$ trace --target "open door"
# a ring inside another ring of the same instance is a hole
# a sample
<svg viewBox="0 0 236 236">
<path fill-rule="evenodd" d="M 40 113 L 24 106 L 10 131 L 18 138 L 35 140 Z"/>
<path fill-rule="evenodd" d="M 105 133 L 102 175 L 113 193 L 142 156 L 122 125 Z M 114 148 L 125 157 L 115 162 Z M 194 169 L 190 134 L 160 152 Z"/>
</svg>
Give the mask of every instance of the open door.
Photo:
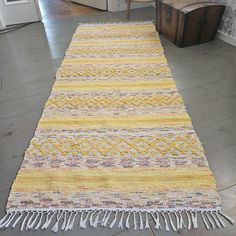
<svg viewBox="0 0 236 236">
<path fill-rule="evenodd" d="M 38 4 L 38 0 L 1 0 L 0 3 L 0 10 L 2 18 L 2 21 L 7 25 L 17 24 L 22 23 L 41 21 L 41 16 Z"/>
</svg>

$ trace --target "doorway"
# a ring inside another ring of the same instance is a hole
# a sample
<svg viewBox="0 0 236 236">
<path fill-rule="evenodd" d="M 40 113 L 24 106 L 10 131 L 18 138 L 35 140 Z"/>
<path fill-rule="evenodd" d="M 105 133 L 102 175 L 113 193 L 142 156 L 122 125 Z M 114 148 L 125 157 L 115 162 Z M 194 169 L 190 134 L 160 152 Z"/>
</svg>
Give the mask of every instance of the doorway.
<svg viewBox="0 0 236 236">
<path fill-rule="evenodd" d="M 82 15 L 91 14 L 100 12 L 100 10 L 87 6 L 72 2 L 73 1 L 67 0 L 38 0 L 43 20 L 44 21 L 52 19 L 58 19 Z"/>
</svg>

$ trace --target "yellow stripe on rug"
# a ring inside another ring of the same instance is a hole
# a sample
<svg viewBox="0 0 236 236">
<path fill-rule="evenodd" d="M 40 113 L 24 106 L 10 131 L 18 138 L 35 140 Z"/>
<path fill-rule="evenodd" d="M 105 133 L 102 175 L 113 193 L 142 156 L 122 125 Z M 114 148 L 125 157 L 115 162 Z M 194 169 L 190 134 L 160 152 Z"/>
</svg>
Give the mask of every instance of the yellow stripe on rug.
<svg viewBox="0 0 236 236">
<path fill-rule="evenodd" d="M 167 126 L 176 125 L 174 126 L 181 125 L 191 125 L 191 121 L 188 115 L 186 114 L 164 114 L 166 115 L 160 114 L 156 115 L 154 114 L 150 116 L 118 117 L 86 117 L 74 118 L 63 116 L 65 117 L 56 117 L 54 116 L 50 118 L 46 117 L 42 118 L 39 123 L 39 128 L 61 128 L 65 129 L 65 128 L 69 129 L 78 128 L 84 129 L 95 128 L 109 128 L 107 127 L 113 128 L 117 127 L 118 128 L 133 128 L 142 127 L 140 128 L 149 127 Z"/>
<path fill-rule="evenodd" d="M 177 169 L 169 168 L 161 169 L 163 168 L 153 169 L 131 169 L 111 169 L 107 170 L 101 169 L 90 169 L 92 170 L 84 169 L 73 170 L 67 169 L 58 170 L 52 169 L 28 169 L 19 174 L 19 175 L 13 186 L 13 191 L 51 191 L 49 190 L 59 191 L 63 190 L 68 192 L 72 191 L 91 191 L 91 187 L 95 192 L 100 190 L 105 191 L 127 191 L 133 187 L 126 184 L 131 181 L 134 185 L 134 191 L 141 191 L 145 189 L 149 191 L 163 191 L 163 189 L 173 189 L 171 190 L 182 188 L 200 189 L 213 188 L 215 183 L 214 177 L 208 168 L 187 169 L 183 168 Z"/>
<path fill-rule="evenodd" d="M 147 81 L 144 80 L 140 81 L 136 81 L 132 82 L 126 81 L 122 81 L 110 82 L 104 81 L 96 82 L 98 81 L 82 82 L 56 82 L 54 86 L 53 85 L 53 90 L 96 90 L 94 89 L 103 90 L 126 89 L 135 90 L 140 89 L 138 90 L 158 88 L 165 89 L 171 89 L 175 88 L 175 83 L 170 79 L 162 79 L 158 81 L 151 81 L 153 80 Z"/>
</svg>

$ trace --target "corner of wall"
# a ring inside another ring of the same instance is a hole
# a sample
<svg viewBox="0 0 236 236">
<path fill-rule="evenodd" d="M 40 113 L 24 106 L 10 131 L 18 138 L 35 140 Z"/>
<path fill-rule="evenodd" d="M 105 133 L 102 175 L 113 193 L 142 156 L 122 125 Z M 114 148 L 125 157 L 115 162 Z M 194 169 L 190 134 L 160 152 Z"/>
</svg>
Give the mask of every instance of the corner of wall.
<svg viewBox="0 0 236 236">
<path fill-rule="evenodd" d="M 230 44 L 234 46 L 236 46 L 236 38 L 231 36 L 227 34 L 222 32 L 223 31 L 218 30 L 217 33 L 216 37 L 225 42 Z"/>
<path fill-rule="evenodd" d="M 2 29 L 6 27 L 6 22 L 5 22 L 3 17 L 2 16 L 1 11 L 0 14 L 0 29 Z"/>
</svg>

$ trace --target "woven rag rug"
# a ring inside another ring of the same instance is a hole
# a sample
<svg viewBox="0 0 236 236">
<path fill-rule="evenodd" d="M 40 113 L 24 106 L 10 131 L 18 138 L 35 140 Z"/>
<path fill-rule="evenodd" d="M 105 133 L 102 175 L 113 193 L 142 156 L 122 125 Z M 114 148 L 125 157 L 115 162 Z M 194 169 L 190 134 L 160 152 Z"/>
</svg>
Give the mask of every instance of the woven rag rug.
<svg viewBox="0 0 236 236">
<path fill-rule="evenodd" d="M 0 222 L 1 228 L 20 226 L 20 231 L 32 229 L 70 230 L 74 227 L 84 228 L 101 226 L 140 229 L 149 228 L 150 220 L 154 221 L 156 229 L 171 230 L 175 231 L 182 228 L 193 229 L 197 228 L 200 219 L 205 224 L 206 228 L 225 227 L 227 221 L 233 223 L 233 219 L 222 213 L 220 199 L 213 174 L 210 170 L 201 144 L 193 128 L 191 120 L 186 111 L 182 98 L 178 92 L 165 57 L 161 43 L 153 24 L 149 22 L 133 22 L 135 23 L 85 24 L 78 27 L 60 68 L 57 73 L 56 80 L 33 138 L 25 154 L 24 160 L 12 187 L 6 208 L 6 213 Z"/>
</svg>

